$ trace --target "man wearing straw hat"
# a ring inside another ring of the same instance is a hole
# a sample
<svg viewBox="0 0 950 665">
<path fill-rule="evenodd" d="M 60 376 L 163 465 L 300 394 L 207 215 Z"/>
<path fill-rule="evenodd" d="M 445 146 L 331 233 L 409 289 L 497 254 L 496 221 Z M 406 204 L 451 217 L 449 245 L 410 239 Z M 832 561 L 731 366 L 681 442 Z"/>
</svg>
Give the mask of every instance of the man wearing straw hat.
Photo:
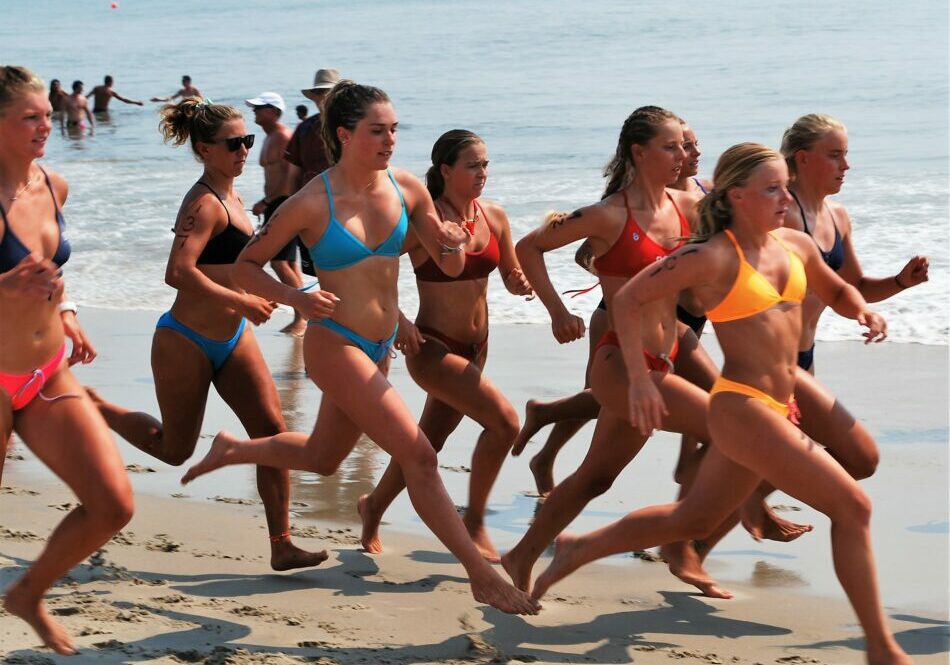
<svg viewBox="0 0 950 665">
<path fill-rule="evenodd" d="M 291 164 L 288 174 L 292 192 L 296 192 L 312 179 L 328 168 L 330 164 L 325 145 L 320 132 L 322 104 L 326 95 L 340 79 L 337 69 L 317 69 L 312 87 L 301 90 L 302 94 L 316 104 L 318 112 L 303 121 L 296 127 L 284 153 L 284 159 Z M 308 252 L 301 250 L 301 261 L 303 272 L 309 275 L 316 276 Z"/>
</svg>

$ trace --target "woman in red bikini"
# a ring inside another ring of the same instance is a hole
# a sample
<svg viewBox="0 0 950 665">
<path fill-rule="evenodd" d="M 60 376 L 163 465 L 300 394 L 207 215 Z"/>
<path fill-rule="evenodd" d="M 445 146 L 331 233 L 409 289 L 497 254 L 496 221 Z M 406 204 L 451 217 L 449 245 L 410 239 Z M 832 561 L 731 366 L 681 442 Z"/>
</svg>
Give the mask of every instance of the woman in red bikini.
<svg viewBox="0 0 950 665">
<path fill-rule="evenodd" d="M 584 321 L 569 312 L 554 289 L 544 264 L 543 253 L 586 238 L 595 254 L 594 269 L 600 278 L 609 317 L 613 296 L 624 283 L 642 270 L 655 270 L 656 263 L 681 246 L 693 233 L 683 210 L 693 211 L 697 197 L 666 186 L 676 180 L 685 158 L 682 129 L 678 117 L 664 109 L 650 106 L 637 109 L 627 118 L 621 131 L 615 156 L 604 173 L 609 179 L 602 201 L 569 214 L 557 216 L 518 242 L 517 250 L 528 279 L 550 313 L 555 339 L 564 344 L 584 335 Z M 578 469 L 552 490 L 528 531 L 516 547 L 502 557 L 502 562 L 518 588 L 529 589 L 532 566 L 554 537 L 569 524 L 590 500 L 605 492 L 650 436 L 630 428 L 626 404 L 626 372 L 612 325 L 598 343 L 590 373 L 592 393 L 601 406 L 589 452 Z M 709 440 L 705 419 L 708 393 L 671 372 L 685 325 L 676 322 L 676 297 L 651 304 L 643 339 L 645 350 L 642 359 L 671 408 L 662 429 L 689 434 L 701 440 Z M 718 589 L 701 568 L 696 552 L 682 543 L 669 562 L 672 573 L 710 595 L 729 598 L 728 592 Z M 703 353 L 699 345 L 691 345 L 688 354 Z"/>
<path fill-rule="evenodd" d="M 479 199 L 488 177 L 488 149 L 481 138 L 467 130 L 452 130 L 442 135 L 433 146 L 426 184 L 441 219 L 462 226 L 471 238 L 466 245 L 464 270 L 457 278 L 446 275 L 435 263 L 412 230 L 403 249 L 409 252 L 416 276 L 420 303 L 415 325 L 402 316 L 394 347 L 403 351 L 411 376 L 428 395 L 419 425 L 436 451 L 440 450 L 465 415 L 484 427 L 473 452 L 469 499 L 463 522 L 483 557 L 496 562 L 500 559 L 485 530 L 484 517 L 490 491 L 519 429 L 519 418 L 513 406 L 482 373 L 487 357 L 488 332 L 487 277 L 498 268 L 507 291 L 515 295 L 531 296 L 533 291 L 522 273 L 513 245 L 508 219 L 500 205 Z M 360 498 L 358 507 L 363 520 L 362 544 L 369 553 L 382 552 L 378 531 L 384 511 L 406 486 L 399 466 L 392 461 L 374 491 Z"/>
<path fill-rule="evenodd" d="M 835 570 L 863 628 L 869 663 L 905 664 L 911 662 L 889 631 L 879 595 L 870 538 L 871 503 L 859 484 L 823 449 L 793 425 L 796 357 L 802 326 L 801 310 L 807 287 L 841 315 L 866 326 L 865 341 L 882 341 L 886 335 L 886 322 L 868 308 L 860 293 L 827 267 L 812 240 L 802 233 L 781 227 L 792 200 L 787 188 L 788 170 L 780 154 L 764 146 L 748 143 L 731 147 L 720 159 L 714 174 L 715 188 L 701 205 L 705 242 L 686 246 L 651 270 L 645 270 L 616 293 L 614 319 L 627 369 L 629 424 L 643 435 L 665 425 L 673 406 L 640 362 L 653 323 L 651 310 L 690 289 L 714 326 L 725 356 L 722 374 L 712 389 L 708 412 L 712 443 L 690 492 L 681 502 L 639 510 L 602 529 L 579 537 L 560 535 L 551 565 L 538 579 L 532 594 L 540 599 L 551 586 L 581 566 L 608 555 L 696 537 L 721 523 L 756 487 L 762 478 L 830 517 Z"/>
<path fill-rule="evenodd" d="M 97 355 L 76 320 L 76 305 L 63 300 L 62 267 L 71 254 L 61 210 L 69 190 L 64 179 L 34 163 L 43 156 L 51 127 L 52 110 L 43 82 L 25 68 L 0 65 L 0 291 L 0 448 L 4 448 L 12 431 L 72 490 L 79 502 L 52 532 L 42 553 L 21 578 L 7 588 L 3 608 L 26 621 L 48 647 L 66 656 L 77 652 L 69 635 L 48 613 L 42 600 L 46 591 L 60 577 L 100 547 L 130 520 L 133 509 L 131 489 L 120 455 L 101 416 L 68 367 L 77 362 L 88 363 Z M 66 337 L 72 341 L 72 353 L 66 357 Z"/>
</svg>

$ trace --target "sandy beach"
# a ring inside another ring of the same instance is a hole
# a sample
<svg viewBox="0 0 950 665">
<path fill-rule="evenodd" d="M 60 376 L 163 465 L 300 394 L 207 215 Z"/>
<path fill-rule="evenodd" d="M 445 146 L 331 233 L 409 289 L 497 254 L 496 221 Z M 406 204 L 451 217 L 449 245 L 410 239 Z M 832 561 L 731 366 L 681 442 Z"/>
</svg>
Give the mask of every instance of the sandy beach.
<svg viewBox="0 0 950 665">
<path fill-rule="evenodd" d="M 792 544 L 756 543 L 743 533 L 733 532 L 710 557 L 709 570 L 737 595 L 733 600 L 707 600 L 668 574 L 664 565 L 622 556 L 585 568 L 552 590 L 539 617 L 510 617 L 472 601 L 462 569 L 418 520 L 404 494 L 386 515 L 383 555 L 369 556 L 359 550 L 355 503 L 382 472 L 388 459 L 369 442 L 362 442 L 333 479 L 294 473 L 293 524 L 300 545 L 330 551 L 330 559 L 317 569 L 278 574 L 269 571 L 263 515 L 249 466 L 224 469 L 182 489 L 177 482 L 182 470 L 166 466 L 119 442 L 136 491 L 136 515 L 125 530 L 51 590 L 49 605 L 81 645 L 80 656 L 67 659 L 37 648 L 37 639 L 24 623 L 0 612 L 0 654 L 8 663 L 427 663 L 432 662 L 655 663 L 686 659 L 718 663 L 863 663 L 861 634 L 831 566 L 827 520 L 782 494 L 771 497 L 794 520 L 815 523 L 815 531 Z M 950 649 L 948 621 L 947 347 L 898 344 L 865 347 L 856 341 L 818 344 L 818 375 L 878 439 L 883 457 L 877 474 L 864 483 L 874 502 L 873 534 L 885 608 L 900 644 L 919 663 L 946 663 Z M 35 556 L 74 498 L 18 442 L 8 456 L 0 498 L 0 589 L 10 583 Z M 493 327 L 487 373 L 520 410 L 528 397 L 558 397 L 580 387 L 587 342 L 558 348 L 545 326 Z M 156 312 L 84 310 L 80 316 L 101 357 L 76 373 L 108 398 L 156 413 L 148 353 Z M 607 494 L 595 501 L 570 529 L 577 532 L 599 526 L 637 507 L 672 498 L 677 437 L 663 433 L 650 443 Z M 291 428 L 309 430 L 315 417 L 319 393 L 303 374 L 298 343 L 277 333 L 288 316 L 282 311 L 269 325 L 255 331 L 274 374 Z M 537 506 L 527 462 L 539 445 L 533 442 L 523 457 L 506 463 L 490 501 L 489 532 L 501 550 L 516 543 Z M 451 439 L 441 459 L 446 485 L 455 502 L 463 505 L 476 426 L 466 420 Z M 236 419 L 215 396 L 211 398 L 197 454 L 221 427 L 240 432 Z M 401 359 L 394 362 L 391 380 L 417 414 L 425 396 L 411 383 Z M 564 450 L 556 471 L 559 478 L 573 469 L 586 451 L 590 425 Z M 703 339 L 718 360 L 713 336 Z"/>
</svg>

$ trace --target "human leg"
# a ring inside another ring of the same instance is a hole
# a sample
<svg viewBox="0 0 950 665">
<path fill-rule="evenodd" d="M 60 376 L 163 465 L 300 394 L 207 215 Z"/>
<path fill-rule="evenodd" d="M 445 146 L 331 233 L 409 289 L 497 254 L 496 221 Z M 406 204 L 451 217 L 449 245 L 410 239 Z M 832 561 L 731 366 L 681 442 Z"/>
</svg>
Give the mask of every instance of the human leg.
<svg viewBox="0 0 950 665">
<path fill-rule="evenodd" d="M 73 491 L 80 505 L 70 511 L 50 535 L 44 549 L 24 575 L 8 588 L 4 601 L 5 609 L 28 622 L 48 646 L 62 654 L 75 653 L 72 642 L 65 630 L 50 617 L 41 598 L 57 579 L 101 546 L 131 519 L 133 507 L 131 489 L 122 460 L 109 434 L 108 428 L 87 396 L 53 401 L 35 400 L 15 415 L 15 429 L 31 451 Z M 82 393 L 82 388 L 65 366 L 44 387 L 45 394 Z"/>
<path fill-rule="evenodd" d="M 296 251 L 296 238 L 284 250 L 290 249 L 289 258 L 282 258 L 288 255 L 283 253 L 277 255 L 269 264 L 281 282 L 295 289 L 299 289 L 304 284 L 299 266 L 294 259 Z M 292 322 L 282 328 L 281 332 L 297 337 L 302 337 L 306 329 L 306 320 L 294 309 Z"/>
</svg>

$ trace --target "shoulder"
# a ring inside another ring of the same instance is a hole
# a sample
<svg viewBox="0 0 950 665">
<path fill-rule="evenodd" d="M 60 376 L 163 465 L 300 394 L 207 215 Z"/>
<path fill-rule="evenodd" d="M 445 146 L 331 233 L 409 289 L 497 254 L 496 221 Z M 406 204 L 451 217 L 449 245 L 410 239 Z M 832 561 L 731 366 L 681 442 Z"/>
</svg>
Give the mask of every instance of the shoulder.
<svg viewBox="0 0 950 665">
<path fill-rule="evenodd" d="M 61 175 L 54 171 L 44 167 L 41 168 L 48 178 L 57 203 L 61 207 L 65 203 L 68 195 L 68 185 L 66 181 Z"/>
<path fill-rule="evenodd" d="M 704 196 L 701 192 L 680 190 L 667 187 L 666 191 L 677 206 L 684 210 L 693 208 L 697 206 Z"/>
<path fill-rule="evenodd" d="M 392 167 L 389 170 L 399 187 L 403 191 L 404 195 L 410 195 L 413 197 L 418 197 L 422 195 L 428 195 L 428 192 L 418 177 L 404 169 Z"/>
<path fill-rule="evenodd" d="M 488 218 L 493 221 L 496 220 L 503 221 L 504 223 L 508 223 L 508 217 L 503 207 L 496 202 L 485 199 L 478 199 L 478 203 Z"/>
<path fill-rule="evenodd" d="M 195 184 L 184 197 L 178 216 L 184 221 L 215 227 L 221 224 L 226 224 L 228 215 L 227 210 L 213 193 L 205 187 Z"/>
</svg>

